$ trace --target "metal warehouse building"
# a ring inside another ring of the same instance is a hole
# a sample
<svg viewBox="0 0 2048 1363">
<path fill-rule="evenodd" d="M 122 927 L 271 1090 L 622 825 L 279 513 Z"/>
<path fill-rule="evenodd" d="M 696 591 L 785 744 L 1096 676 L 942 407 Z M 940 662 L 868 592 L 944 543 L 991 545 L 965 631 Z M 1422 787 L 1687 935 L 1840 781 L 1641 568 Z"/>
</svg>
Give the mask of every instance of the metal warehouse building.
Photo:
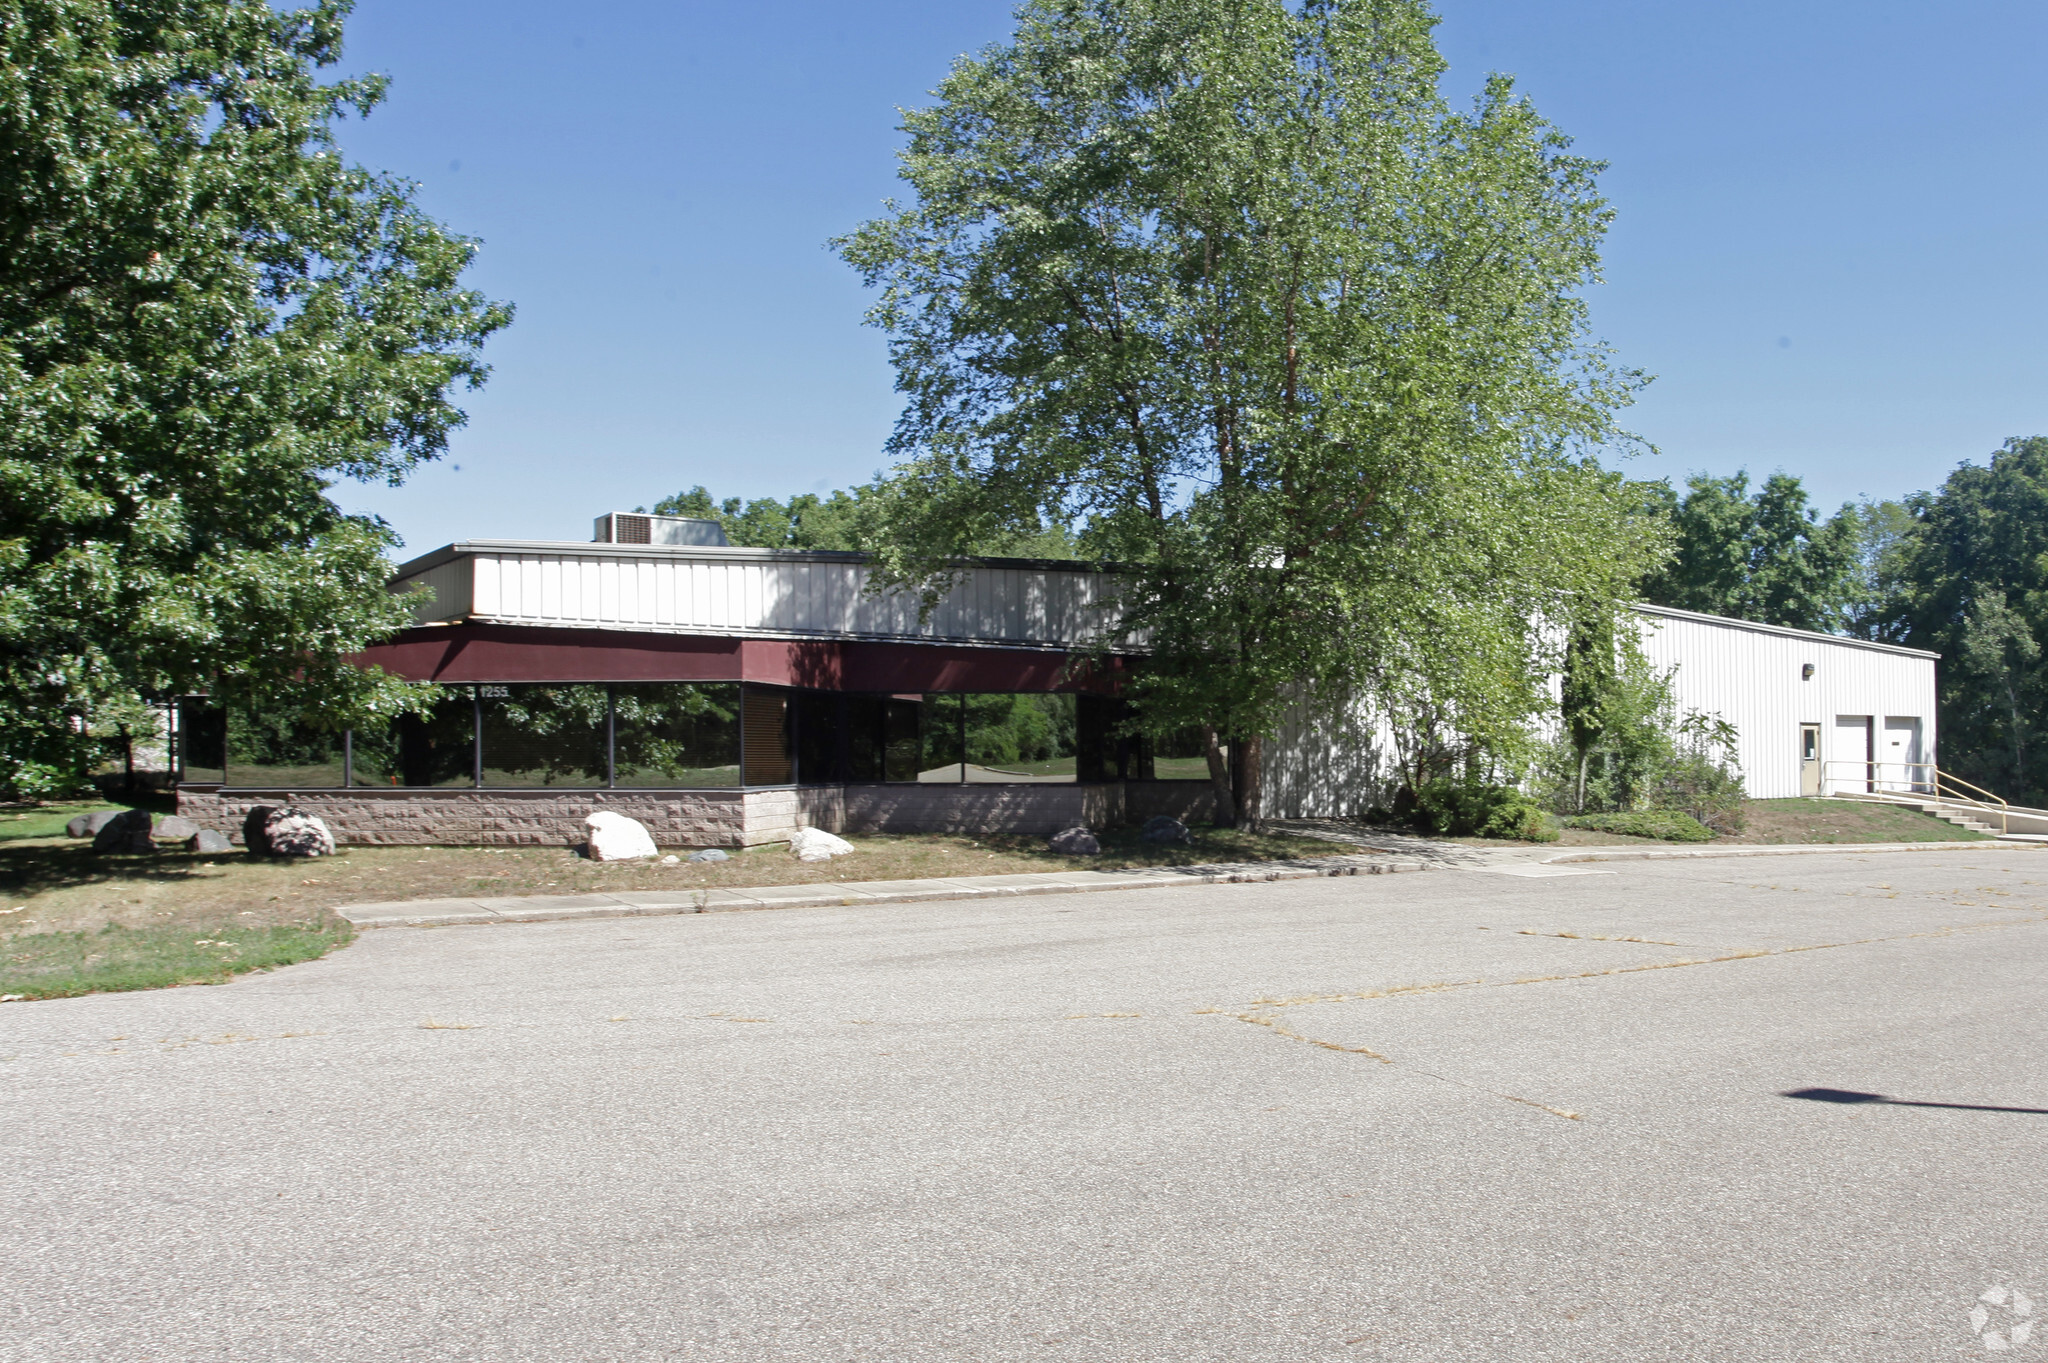
<svg viewBox="0 0 2048 1363">
<path fill-rule="evenodd" d="M 288 799 L 324 817 L 343 842 L 557 844 L 581 841 L 585 815 L 603 807 L 639 818 L 667 846 L 745 845 L 782 839 L 803 824 L 839 831 L 1050 831 L 1167 813 L 1203 820 L 1212 810 L 1205 765 L 1191 746 L 1118 738 L 1117 667 L 1086 662 L 1084 645 L 1109 625 L 1110 582 L 1079 563 L 982 559 L 924 620 L 911 596 L 870 596 L 861 555 L 729 547 L 715 523 L 620 513 L 600 518 L 596 543 L 473 541 L 448 545 L 400 567 L 393 589 L 433 588 L 413 627 L 361 659 L 398 675 L 450 686 L 438 710 L 377 733 L 300 733 L 193 705 L 181 717 L 179 810 L 217 828 L 236 827 L 245 809 Z M 1644 648 L 1658 667 L 1673 669 L 1680 706 L 1719 714 L 1736 725 L 1749 791 L 1760 797 L 1919 787 L 1935 757 L 1934 654 L 1657 608 L 1640 607 Z M 1383 748 L 1342 718 L 1299 713 L 1266 746 L 1267 810 L 1274 816 L 1351 815 L 1385 797 Z"/>
</svg>

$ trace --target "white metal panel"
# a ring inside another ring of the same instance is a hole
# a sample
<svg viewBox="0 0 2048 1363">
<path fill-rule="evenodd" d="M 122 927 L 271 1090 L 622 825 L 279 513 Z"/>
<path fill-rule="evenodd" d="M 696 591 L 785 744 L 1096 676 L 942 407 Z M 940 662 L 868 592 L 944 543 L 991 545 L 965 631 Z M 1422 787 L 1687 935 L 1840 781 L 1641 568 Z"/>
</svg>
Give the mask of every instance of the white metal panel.
<svg viewBox="0 0 2048 1363">
<path fill-rule="evenodd" d="M 1758 628 L 1741 622 L 1661 611 L 1639 613 L 1644 651 L 1654 666 L 1671 674 L 1679 711 L 1717 715 L 1734 725 L 1739 735 L 1738 756 L 1749 793 L 1753 798 L 1785 798 L 1799 795 L 1799 728 L 1802 723 L 1822 725 L 1824 762 L 1861 762 L 1865 757 L 1836 726 L 1837 716 L 1893 716 L 1920 720 L 1923 752 L 1932 760 L 1935 726 L 1935 660 L 1931 655 L 1804 632 Z"/>
<path fill-rule="evenodd" d="M 402 594 L 422 586 L 432 589 L 433 600 L 416 603 L 412 609 L 416 624 L 462 619 L 472 612 L 474 577 L 467 562 L 458 560 L 393 580 L 391 589 Z"/>
<path fill-rule="evenodd" d="M 916 594 L 870 595 L 868 566 L 848 556 L 805 556 L 729 550 L 648 549 L 638 546 L 454 546 L 454 558 L 394 580 L 394 587 L 421 581 L 434 586 L 442 601 L 421 619 L 473 618 L 514 623 L 775 636 L 895 639 L 1068 648 L 1111 625 L 1098 575 L 1085 570 L 992 565 L 974 567 L 922 622 Z"/>
</svg>

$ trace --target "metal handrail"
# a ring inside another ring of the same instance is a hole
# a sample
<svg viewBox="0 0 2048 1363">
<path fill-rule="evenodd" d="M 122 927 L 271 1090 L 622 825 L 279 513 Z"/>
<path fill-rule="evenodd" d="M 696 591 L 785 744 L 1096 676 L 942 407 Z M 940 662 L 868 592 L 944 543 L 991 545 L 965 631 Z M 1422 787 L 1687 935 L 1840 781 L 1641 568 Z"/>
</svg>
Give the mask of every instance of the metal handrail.
<svg viewBox="0 0 2048 1363">
<path fill-rule="evenodd" d="M 1842 784 L 1863 783 L 1864 789 L 1837 792 L 1843 798 L 1873 799 L 1884 802 L 1909 803 L 1931 797 L 1934 802 L 1960 805 L 1996 817 L 2001 835 L 2009 831 L 2008 818 L 2012 807 L 2002 797 L 1942 770 L 1932 763 L 1885 762 L 1873 760 L 1837 760 L 1824 763 L 1823 791 L 1835 783 L 1830 770 L 1837 767 L 1860 769 L 1860 774 Z M 1882 783 L 1890 780 L 1880 775 L 1883 768 L 1903 768 L 1910 772 L 1932 773 L 1924 782 L 1909 776 L 1905 791 Z M 1964 788 L 1976 792 L 1980 799 L 1962 792 Z"/>
</svg>

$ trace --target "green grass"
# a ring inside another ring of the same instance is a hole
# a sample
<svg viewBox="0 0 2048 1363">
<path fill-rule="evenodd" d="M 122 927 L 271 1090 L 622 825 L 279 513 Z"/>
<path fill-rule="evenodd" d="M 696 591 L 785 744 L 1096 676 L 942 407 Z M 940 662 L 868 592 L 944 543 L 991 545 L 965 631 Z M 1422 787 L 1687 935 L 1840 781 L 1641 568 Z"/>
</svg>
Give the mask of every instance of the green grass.
<svg viewBox="0 0 2048 1363">
<path fill-rule="evenodd" d="M 70 819 L 80 814 L 104 809 L 115 810 L 125 806 L 103 801 L 87 801 L 0 812 L 0 842 L 37 838 L 65 837 L 65 828 Z"/>
<path fill-rule="evenodd" d="M 1755 843 L 1851 843 L 1962 842 L 1986 840 L 1990 835 L 1969 831 L 1913 809 L 1883 803 L 1835 799 L 1787 798 L 1749 801 L 1746 807 L 1746 828 L 1736 841 Z"/>
<path fill-rule="evenodd" d="M 194 928 L 169 925 L 134 928 L 110 925 L 96 932 L 59 932 L 16 935 L 0 943 L 0 997 L 44 1000 L 95 993 L 223 983 L 238 975 L 314 959 L 353 938 L 353 927 L 336 917 L 310 923 L 251 927 Z"/>
</svg>

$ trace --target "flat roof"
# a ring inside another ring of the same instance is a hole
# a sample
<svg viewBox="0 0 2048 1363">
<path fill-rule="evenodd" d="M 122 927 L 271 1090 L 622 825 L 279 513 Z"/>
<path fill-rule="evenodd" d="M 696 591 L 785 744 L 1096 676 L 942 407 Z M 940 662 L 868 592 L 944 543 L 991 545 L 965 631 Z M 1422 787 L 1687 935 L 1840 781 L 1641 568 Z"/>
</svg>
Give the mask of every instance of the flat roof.
<svg viewBox="0 0 2048 1363">
<path fill-rule="evenodd" d="M 646 557 L 736 562 L 815 562 L 858 563 L 872 561 L 872 554 L 848 551 L 770 549 L 738 546 L 648 545 L 574 541 L 472 540 L 448 544 L 397 566 L 393 580 L 418 574 L 454 560 L 477 554 L 541 554 L 631 558 Z M 953 560 L 955 566 L 1024 569 L 1072 573 L 1097 573 L 1115 570 L 1115 565 L 1090 563 L 1086 561 L 996 557 L 972 557 Z"/>
</svg>

